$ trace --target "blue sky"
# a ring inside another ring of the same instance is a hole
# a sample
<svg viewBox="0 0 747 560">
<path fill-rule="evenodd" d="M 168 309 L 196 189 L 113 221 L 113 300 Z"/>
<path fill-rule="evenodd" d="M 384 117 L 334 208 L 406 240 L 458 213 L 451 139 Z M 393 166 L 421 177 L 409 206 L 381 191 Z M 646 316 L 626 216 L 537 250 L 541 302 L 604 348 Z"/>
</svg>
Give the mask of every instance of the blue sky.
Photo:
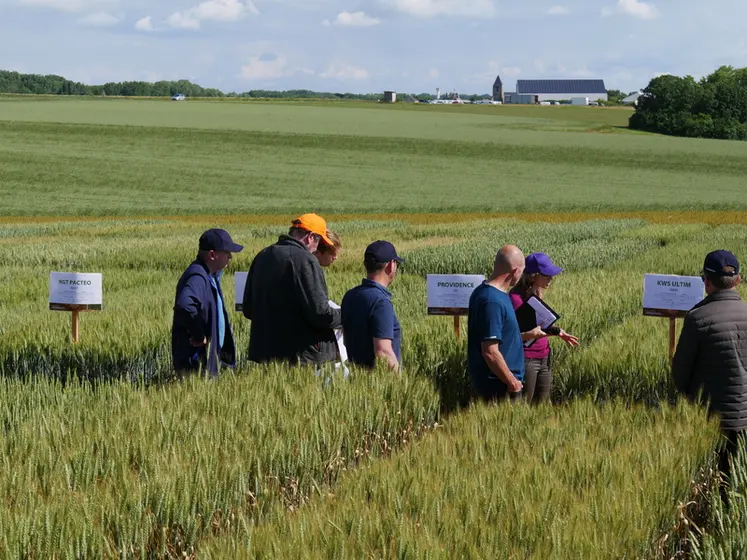
<svg viewBox="0 0 747 560">
<path fill-rule="evenodd" d="M 376 92 L 386 89 L 414 93 L 456 90 L 465 93 L 488 93 L 497 73 L 511 91 L 517 78 L 603 78 L 607 87 L 631 91 L 645 86 L 652 77 L 662 73 L 701 76 L 724 64 L 747 67 L 747 36 L 742 30 L 747 13 L 745 0 L 719 0 L 710 4 L 699 0 L 536 0 L 531 2 L 500 0 L 157 0 L 0 0 L 0 68 L 32 73 L 53 73 L 88 83 L 127 80 L 189 79 L 205 86 L 230 91 L 301 88 L 327 91 Z"/>
</svg>

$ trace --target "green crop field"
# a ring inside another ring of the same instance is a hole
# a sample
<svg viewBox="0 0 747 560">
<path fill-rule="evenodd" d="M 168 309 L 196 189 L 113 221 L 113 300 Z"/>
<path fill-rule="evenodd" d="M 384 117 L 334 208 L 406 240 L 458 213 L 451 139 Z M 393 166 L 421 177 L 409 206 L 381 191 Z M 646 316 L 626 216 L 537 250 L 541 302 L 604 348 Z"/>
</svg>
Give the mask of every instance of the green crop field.
<svg viewBox="0 0 747 560">
<path fill-rule="evenodd" d="M 0 213 L 7 215 L 147 215 L 296 213 L 302 211 L 310 197 L 320 212 L 567 211 L 741 209 L 746 201 L 743 186 L 747 168 L 743 146 L 699 140 L 677 139 L 629 133 L 613 126 L 624 126 L 628 112 L 620 109 L 541 107 L 512 112 L 509 107 L 468 108 L 427 106 L 395 110 L 378 105 L 345 107 L 301 106 L 284 104 L 81 100 L 20 101 L 0 99 Z M 17 194 L 29 190 L 45 195 L 32 204 Z M 601 122 L 587 120 L 597 114 Z"/>
<path fill-rule="evenodd" d="M 718 442 L 716 424 L 699 409 L 676 398 L 668 372 L 666 321 L 641 315 L 643 273 L 698 274 L 706 252 L 725 247 L 746 260 L 747 212 L 744 184 L 747 154 L 739 142 L 673 139 L 625 131 L 628 110 L 578 107 L 452 107 L 350 103 L 168 102 L 0 97 L 0 556 L 25 558 L 156 557 L 586 558 L 740 557 L 747 548 L 747 458 L 740 458 L 731 510 L 713 500 L 713 451 Z M 170 322 L 176 281 L 195 254 L 198 236 L 208 227 L 224 227 L 244 246 L 223 279 L 227 304 L 234 308 L 234 272 L 247 270 L 254 255 L 286 230 L 292 217 L 306 211 L 320 212 L 343 238 L 343 254 L 324 274 L 335 301 L 362 278 L 362 251 L 374 239 L 389 239 L 407 261 L 391 289 L 403 330 L 403 375 L 352 369 L 350 378 L 316 376 L 312 370 L 250 365 L 246 359 L 249 322 L 231 310 L 240 365 L 216 381 L 169 379 Z M 582 346 L 571 350 L 554 342 L 553 405 L 537 407 L 471 403 L 464 336 L 457 340 L 449 318 L 426 316 L 425 277 L 428 273 L 488 273 L 496 249 L 513 242 L 526 253 L 542 250 L 566 269 L 546 295 L 566 330 L 580 336 Z M 79 344 L 70 342 L 70 314 L 47 310 L 50 271 L 102 272 L 104 280 L 104 309 L 82 314 Z"/>
</svg>

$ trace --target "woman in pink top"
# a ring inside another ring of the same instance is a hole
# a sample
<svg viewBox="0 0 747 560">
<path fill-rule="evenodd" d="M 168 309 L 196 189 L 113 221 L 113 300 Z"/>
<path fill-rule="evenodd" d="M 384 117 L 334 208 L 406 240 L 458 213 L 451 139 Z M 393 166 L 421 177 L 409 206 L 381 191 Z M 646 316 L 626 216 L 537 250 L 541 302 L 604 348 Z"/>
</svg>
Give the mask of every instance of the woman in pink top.
<svg viewBox="0 0 747 560">
<path fill-rule="evenodd" d="M 536 340 L 530 347 L 525 347 L 525 362 L 524 397 L 527 402 L 538 403 L 549 398 L 552 383 L 551 352 L 547 337 Z M 543 299 L 545 290 L 549 287 L 554 276 L 562 272 L 562 268 L 554 265 L 548 255 L 544 253 L 532 253 L 526 257 L 526 265 L 523 275 L 515 287 L 511 290 L 510 295 L 514 309 L 518 309 L 527 299 L 533 296 Z M 545 331 L 548 336 L 558 336 L 570 346 L 578 346 L 578 339 L 554 325 Z"/>
</svg>

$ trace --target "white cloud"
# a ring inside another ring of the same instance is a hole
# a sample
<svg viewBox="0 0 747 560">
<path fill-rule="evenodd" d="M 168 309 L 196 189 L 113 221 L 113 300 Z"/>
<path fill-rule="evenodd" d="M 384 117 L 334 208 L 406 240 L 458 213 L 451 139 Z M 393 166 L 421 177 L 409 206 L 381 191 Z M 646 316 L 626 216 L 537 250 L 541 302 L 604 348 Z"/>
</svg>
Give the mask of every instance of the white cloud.
<svg viewBox="0 0 747 560">
<path fill-rule="evenodd" d="M 616 6 L 603 8 L 601 16 L 606 17 L 619 14 L 626 15 L 646 20 L 651 20 L 656 19 L 660 16 L 660 12 L 654 4 L 644 2 L 637 0 L 618 0 Z"/>
<path fill-rule="evenodd" d="M 369 72 L 365 69 L 344 63 L 339 64 L 331 64 L 325 72 L 318 74 L 323 78 L 331 78 L 344 81 L 351 80 L 363 80 L 369 78 L 370 76 Z"/>
<path fill-rule="evenodd" d="M 235 21 L 247 14 L 257 14 L 259 13 L 252 0 L 207 0 L 183 12 L 175 12 L 167 19 L 167 23 L 172 27 L 184 29 L 200 29 L 202 21 Z"/>
<path fill-rule="evenodd" d="M 567 6 L 557 5 L 551 7 L 547 12 L 548 15 L 566 15 L 570 14 L 570 10 Z"/>
<path fill-rule="evenodd" d="M 85 25 L 96 27 L 107 27 L 115 25 L 120 22 L 120 18 L 107 12 L 96 12 L 83 17 L 80 21 Z"/>
<path fill-rule="evenodd" d="M 401 12 L 418 17 L 432 17 L 441 15 L 448 16 L 477 17 L 492 17 L 495 13 L 495 8 L 493 0 L 380 0 L 384 5 Z"/>
<path fill-rule="evenodd" d="M 19 3 L 23 5 L 43 7 L 56 9 L 61 11 L 74 12 L 82 12 L 102 7 L 102 6 L 116 4 L 118 0 L 19 0 Z"/>
<path fill-rule="evenodd" d="M 271 80 L 290 75 L 294 72 L 288 69 L 287 64 L 287 59 L 281 56 L 273 57 L 267 57 L 263 55 L 250 58 L 249 63 L 241 67 L 241 77 L 248 80 Z"/>
<path fill-rule="evenodd" d="M 339 13 L 332 24 L 334 25 L 356 27 L 364 27 L 378 25 L 380 20 L 361 11 L 351 12 L 344 11 Z M 323 25 L 330 25 L 329 20 L 324 20 Z"/>
<path fill-rule="evenodd" d="M 153 31 L 154 29 L 151 16 L 146 16 L 137 21 L 134 26 L 136 30 L 143 31 Z"/>
<path fill-rule="evenodd" d="M 177 12 L 170 16 L 167 20 L 168 25 L 175 28 L 182 29 L 193 29 L 195 30 L 200 29 L 200 21 L 196 18 Z"/>
<path fill-rule="evenodd" d="M 514 77 L 522 74 L 522 69 L 515 66 L 501 66 L 497 61 L 489 61 L 485 66 L 485 70 L 481 72 L 465 77 L 465 82 L 472 85 L 476 84 L 493 86 L 492 85 L 495 80 L 496 76 L 500 76 L 504 84 L 507 89 L 506 78 Z"/>
</svg>

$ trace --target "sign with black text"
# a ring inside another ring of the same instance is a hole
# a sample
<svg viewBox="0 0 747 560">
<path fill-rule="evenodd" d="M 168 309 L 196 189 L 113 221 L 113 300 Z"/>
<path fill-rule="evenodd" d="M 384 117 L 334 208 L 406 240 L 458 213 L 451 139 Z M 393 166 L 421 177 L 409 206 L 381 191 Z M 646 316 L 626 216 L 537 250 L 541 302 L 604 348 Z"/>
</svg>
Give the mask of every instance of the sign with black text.
<svg viewBox="0 0 747 560">
<path fill-rule="evenodd" d="M 101 310 L 103 302 L 103 285 L 101 273 L 75 273 L 51 272 L 49 288 L 49 309 L 57 311 L 76 311 Z"/>
<path fill-rule="evenodd" d="M 472 293 L 485 279 L 485 275 L 456 275 L 428 274 L 427 279 L 427 315 L 438 315 L 453 316 L 468 315 L 469 299 Z"/>
<path fill-rule="evenodd" d="M 643 314 L 647 316 L 667 317 L 671 318 L 682 317 L 699 302 L 703 299 L 705 290 L 704 283 L 700 277 L 650 274 L 644 274 Z"/>
</svg>

